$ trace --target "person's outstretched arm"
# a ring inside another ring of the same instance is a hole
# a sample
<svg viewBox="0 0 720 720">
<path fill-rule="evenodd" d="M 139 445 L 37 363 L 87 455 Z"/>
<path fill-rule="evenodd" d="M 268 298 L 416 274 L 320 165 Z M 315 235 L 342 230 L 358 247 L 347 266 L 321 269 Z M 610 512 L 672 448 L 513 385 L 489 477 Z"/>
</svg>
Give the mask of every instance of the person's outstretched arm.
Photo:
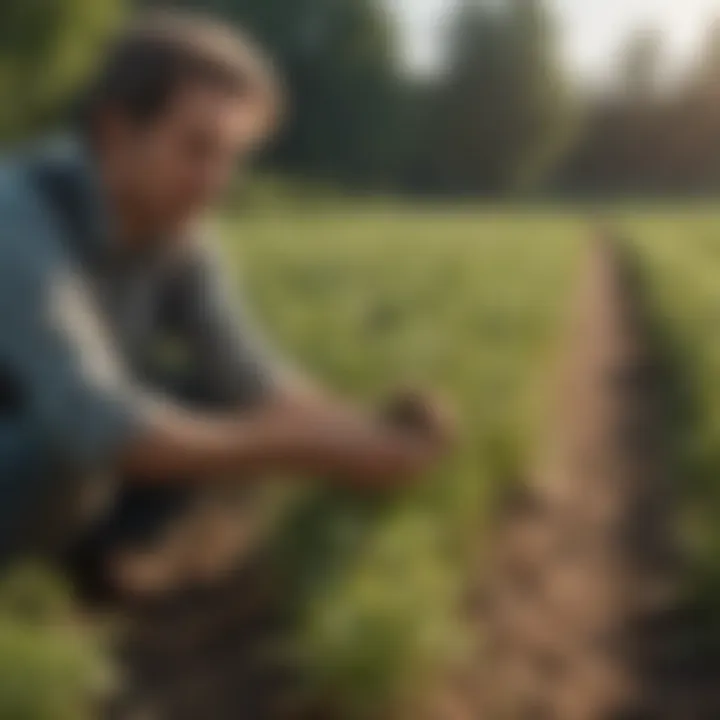
<svg viewBox="0 0 720 720">
<path fill-rule="evenodd" d="M 401 481 L 421 470 L 435 455 L 434 444 L 412 437 L 359 412 L 309 404 L 303 409 L 270 399 L 257 405 L 256 410 L 219 413 L 197 413 L 170 402 L 154 398 L 129 380 L 86 293 L 70 268 L 55 264 L 44 265 L 17 259 L 6 279 L 18 297 L 25 293 L 24 302 L 2 313 L 8 335 L 0 339 L 0 356 L 15 369 L 28 401 L 28 411 L 46 441 L 48 450 L 66 465 L 82 471 L 112 467 L 151 483 L 173 477 L 198 478 L 229 474 L 249 476 L 278 471 L 328 475 L 373 483 L 396 478 Z"/>
<path fill-rule="evenodd" d="M 229 437 L 230 448 L 223 458 L 205 456 L 204 470 L 209 462 L 214 468 L 240 461 L 246 470 L 285 469 L 322 473 L 374 482 L 381 478 L 402 480 L 425 463 L 442 445 L 429 433 L 422 437 L 405 433 L 314 386 L 282 360 L 259 331 L 225 271 L 227 263 L 219 262 L 216 250 L 198 238 L 184 248 L 169 278 L 170 304 L 174 311 L 173 324 L 188 352 L 199 394 L 216 407 L 230 411 L 244 409 L 243 419 L 224 421 L 185 417 L 176 413 L 162 422 L 161 432 L 155 432 L 155 442 L 172 440 L 167 431 L 172 427 L 176 435 L 186 434 L 188 440 L 178 452 L 154 453 L 156 463 L 164 457 L 163 467 L 184 457 L 210 433 L 218 444 L 221 437 Z"/>
<path fill-rule="evenodd" d="M 119 457 L 122 467 L 130 476 L 149 482 L 175 477 L 205 478 L 230 473 L 243 477 L 252 477 L 276 471 L 282 471 L 336 478 L 360 487 L 383 487 L 404 482 L 428 467 L 443 448 L 434 438 L 407 433 L 353 411 L 325 406 L 289 407 L 281 403 L 271 403 L 266 408 L 235 418 L 205 417 L 170 408 L 157 412 L 122 449 Z"/>
<path fill-rule="evenodd" d="M 4 329 L 0 337 L 0 359 L 14 374 L 25 400 L 24 412 L 32 420 L 49 453 L 79 471 L 113 467 L 155 482 L 174 476 L 185 478 L 216 474 L 255 475 L 277 470 L 325 474 L 367 482 L 407 478 L 426 466 L 436 453 L 435 443 L 394 430 L 359 413 L 309 406 L 303 410 L 266 399 L 253 411 L 218 415 L 194 413 L 173 404 L 155 400 L 133 383 L 122 363 L 98 311 L 52 220 L 27 195 L 2 205 L 7 237 L 0 236 L 0 321 Z"/>
</svg>

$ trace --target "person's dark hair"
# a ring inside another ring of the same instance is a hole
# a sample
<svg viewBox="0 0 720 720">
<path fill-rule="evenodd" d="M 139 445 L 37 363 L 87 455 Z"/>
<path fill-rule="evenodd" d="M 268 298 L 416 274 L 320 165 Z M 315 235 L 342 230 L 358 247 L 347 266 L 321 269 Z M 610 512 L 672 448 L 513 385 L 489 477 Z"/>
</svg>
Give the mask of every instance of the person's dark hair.
<svg viewBox="0 0 720 720">
<path fill-rule="evenodd" d="M 77 117 L 80 130 L 87 134 L 91 133 L 99 113 L 108 109 L 117 110 L 139 124 L 150 122 L 158 117 L 178 90 L 187 84 L 195 82 L 216 86 L 258 104 L 260 111 L 267 114 L 268 127 L 276 122 L 280 111 L 281 94 L 278 80 L 271 63 L 255 44 L 241 33 L 224 24 L 202 16 L 168 11 L 145 15 L 128 27 L 113 43 L 99 72 L 81 97 Z"/>
</svg>

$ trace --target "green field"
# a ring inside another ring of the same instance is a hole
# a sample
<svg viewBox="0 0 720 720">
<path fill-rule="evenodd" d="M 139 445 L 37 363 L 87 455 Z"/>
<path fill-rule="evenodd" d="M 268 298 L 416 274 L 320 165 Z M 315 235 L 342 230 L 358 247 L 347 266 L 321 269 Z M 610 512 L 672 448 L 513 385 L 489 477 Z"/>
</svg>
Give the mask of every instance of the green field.
<svg viewBox="0 0 720 720">
<path fill-rule="evenodd" d="M 483 530 L 499 495 L 521 472 L 532 441 L 540 398 L 586 229 L 582 220 L 551 212 L 422 212 L 362 205 L 345 209 L 288 210 L 225 220 L 222 228 L 232 269 L 242 279 L 243 295 L 278 350 L 305 372 L 357 400 L 373 406 L 396 386 L 429 385 L 447 394 L 458 406 L 465 431 L 458 450 L 437 473 L 414 489 L 397 496 L 372 499 L 329 489 L 321 481 L 298 495 L 289 482 L 290 508 L 276 534 L 277 559 L 283 572 L 294 628 L 287 647 L 305 669 L 308 692 L 329 695 L 341 705 L 343 716 L 373 717 L 408 690 L 416 694 L 424 673 L 432 674 L 465 648 L 458 608 L 461 591 L 483 547 Z M 97 685 L 93 673 L 85 672 L 83 645 L 60 640 L 67 631 L 67 615 L 30 574 L 30 581 L 0 592 L 0 667 L 14 667 L 13 688 L 0 686 L 0 714 L 31 720 L 62 720 L 84 716 L 84 687 Z M 18 593 L 55 608 L 37 623 L 13 610 Z M 14 662 L 22 648 L 25 665 Z"/>
<path fill-rule="evenodd" d="M 582 213 L 535 209 L 428 211 L 367 205 L 341 209 L 290 210 L 225 220 L 222 228 L 233 269 L 242 280 L 244 297 L 277 349 L 303 371 L 363 403 L 375 404 L 395 385 L 429 385 L 445 392 L 459 407 L 465 432 L 458 450 L 433 477 L 402 496 L 374 500 L 328 489 L 320 482 L 299 494 L 289 490 L 290 509 L 276 535 L 277 556 L 284 574 L 295 630 L 288 649 L 299 655 L 310 690 L 330 695 L 342 705 L 345 716 L 374 717 L 407 690 L 416 693 L 425 673 L 431 674 L 466 649 L 456 609 L 461 590 L 484 547 L 484 533 L 500 495 L 521 476 L 542 420 L 543 392 L 589 227 Z M 650 308 L 668 367 L 668 394 L 673 399 L 675 458 L 673 477 L 682 505 L 682 530 L 708 598 L 720 603 L 720 529 L 720 331 L 720 213 L 694 208 L 685 210 L 620 210 L 615 219 L 638 254 Z M 52 645 L 52 662 L 28 658 L 30 686 L 63 682 L 60 645 Z M 41 707 L 28 718 L 46 720 Z M 0 643 L 0 665 L 9 651 Z M 39 693 L 25 693 L 30 706 Z"/>
<path fill-rule="evenodd" d="M 708 206 L 680 209 L 659 210 L 641 215 L 626 213 L 619 218 L 638 254 L 649 302 L 669 366 L 668 389 L 671 401 L 676 460 L 673 476 L 681 503 L 681 535 L 695 564 L 693 577 L 706 597 L 714 604 L 720 602 L 720 481 L 720 306 L 720 212 Z"/>
<path fill-rule="evenodd" d="M 461 449 L 434 478 L 406 497 L 377 505 L 321 490 L 310 497 L 286 529 L 282 543 L 296 581 L 292 594 L 299 611 L 299 647 L 312 681 L 340 696 L 345 705 L 370 714 L 413 679 L 463 648 L 454 626 L 458 593 L 496 495 L 520 472 L 532 435 L 538 399 L 586 230 L 582 221 L 550 213 L 366 211 L 361 210 L 259 218 L 228 223 L 226 233 L 234 256 L 242 257 L 246 294 L 282 349 L 306 371 L 350 395 L 372 403 L 389 388 L 409 383 L 438 387 L 458 403 L 465 431 Z"/>
</svg>

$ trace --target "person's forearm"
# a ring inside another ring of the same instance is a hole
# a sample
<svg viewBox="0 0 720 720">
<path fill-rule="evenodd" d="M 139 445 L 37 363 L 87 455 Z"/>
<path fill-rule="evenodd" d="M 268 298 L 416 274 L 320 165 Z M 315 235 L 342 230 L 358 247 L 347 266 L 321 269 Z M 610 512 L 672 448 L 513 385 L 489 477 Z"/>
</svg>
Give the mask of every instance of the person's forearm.
<svg viewBox="0 0 720 720">
<path fill-rule="evenodd" d="M 412 472 L 417 448 L 386 430 L 349 413 L 321 413 L 299 417 L 295 413 L 269 409 L 243 419 L 209 419 L 177 414 L 157 422 L 133 441 L 121 456 L 122 469 L 130 475 L 154 482 L 176 477 L 200 479 L 219 475 L 234 474 L 251 477 L 260 474 L 289 471 L 306 474 L 338 475 L 352 479 L 376 480 Z"/>
<path fill-rule="evenodd" d="M 133 439 L 123 451 L 120 458 L 121 471 L 128 476 L 150 481 L 159 481 L 182 477 L 189 478 L 223 474 L 250 467 L 261 450 L 253 435 L 253 423 L 231 419 L 211 419 L 178 414 L 157 418 Z"/>
</svg>

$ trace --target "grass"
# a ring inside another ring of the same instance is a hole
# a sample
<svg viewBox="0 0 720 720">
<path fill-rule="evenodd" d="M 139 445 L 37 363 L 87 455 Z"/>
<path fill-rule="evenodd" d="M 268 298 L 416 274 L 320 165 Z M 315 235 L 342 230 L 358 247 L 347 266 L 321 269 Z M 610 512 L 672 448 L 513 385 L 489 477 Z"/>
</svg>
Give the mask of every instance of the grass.
<svg viewBox="0 0 720 720">
<path fill-rule="evenodd" d="M 104 643 L 101 634 L 79 625 L 73 611 L 70 592 L 39 567 L 24 566 L 2 576 L 0 583 L 0 717 L 10 720 L 89 720 L 95 716 L 95 705 L 112 683 L 112 675 L 103 655 Z"/>
<path fill-rule="evenodd" d="M 646 281 L 651 306 L 665 343 L 667 358 L 672 366 L 675 401 L 673 422 L 678 460 L 674 479 L 680 489 L 681 511 L 681 536 L 692 562 L 691 588 L 713 606 L 720 602 L 720 529 L 717 521 L 720 514 L 720 359 L 720 212 L 706 205 L 691 208 L 658 210 L 646 213 L 626 212 L 619 217 L 637 251 Z"/>
<path fill-rule="evenodd" d="M 537 386 L 545 371 L 585 227 L 570 215 L 539 211 L 450 211 L 420 212 L 375 206 L 306 214 L 298 212 L 227 222 L 225 229 L 232 257 L 242 257 L 245 292 L 282 351 L 302 368 L 343 392 L 371 403 L 395 385 L 429 385 L 440 388 L 458 403 L 466 432 L 460 449 L 436 476 L 403 497 L 373 501 L 319 488 L 306 492 L 280 533 L 280 554 L 292 583 L 290 593 L 297 620 L 296 645 L 312 688 L 360 716 L 372 716 L 441 663 L 462 650 L 462 630 L 455 625 L 458 597 L 482 529 L 503 486 L 520 472 L 532 439 Z"/>
</svg>

